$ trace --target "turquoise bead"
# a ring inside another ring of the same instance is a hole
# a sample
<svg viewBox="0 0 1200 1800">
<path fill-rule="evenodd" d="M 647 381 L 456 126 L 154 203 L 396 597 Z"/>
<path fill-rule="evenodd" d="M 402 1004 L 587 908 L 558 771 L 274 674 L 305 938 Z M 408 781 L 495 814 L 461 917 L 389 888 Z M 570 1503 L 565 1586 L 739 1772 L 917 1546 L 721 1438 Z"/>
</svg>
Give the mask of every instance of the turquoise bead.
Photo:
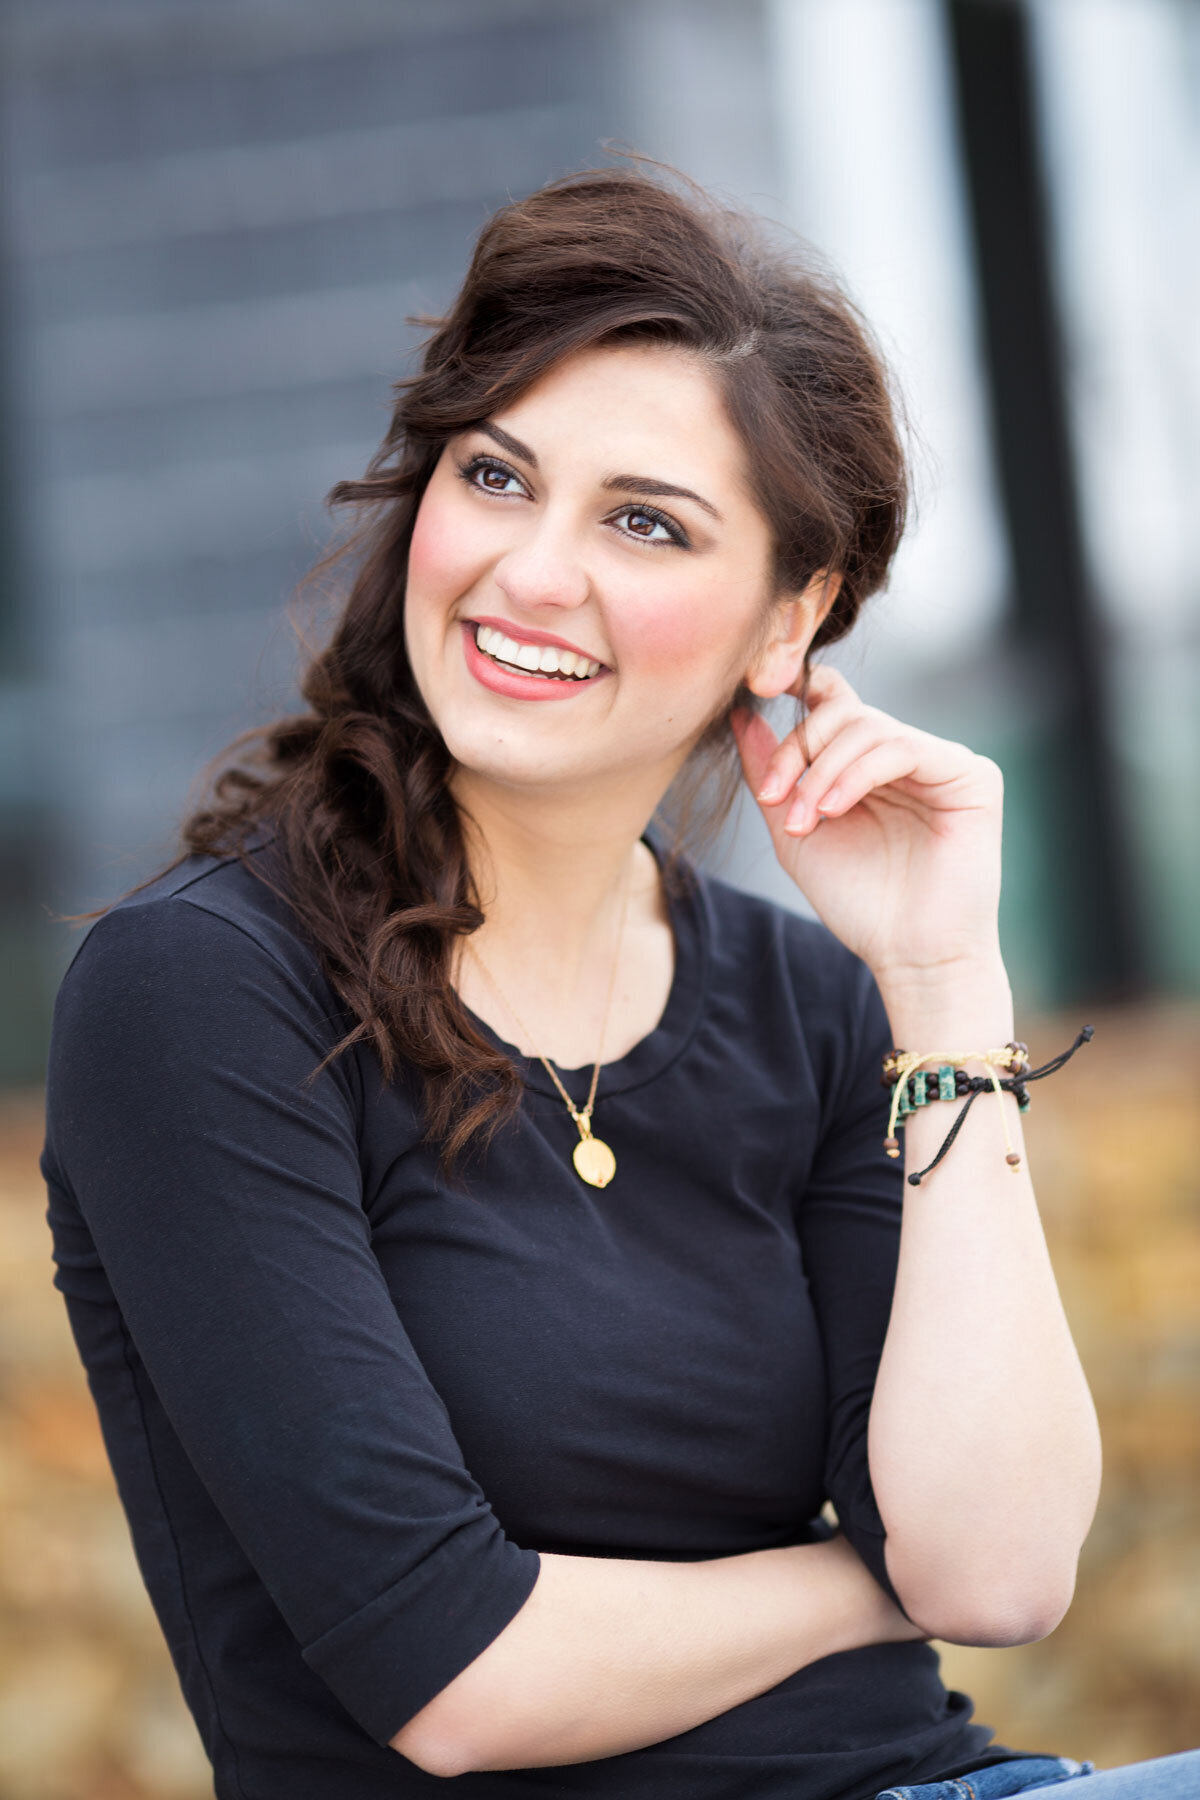
<svg viewBox="0 0 1200 1800">
<path fill-rule="evenodd" d="M 937 1073 L 938 1085 L 938 1100 L 953 1100 L 956 1096 L 955 1073 L 953 1065 L 939 1065 Z"/>
<path fill-rule="evenodd" d="M 914 1111 L 914 1107 L 908 1096 L 908 1089 L 907 1080 L 901 1084 L 898 1112 L 898 1116 L 902 1118 Z"/>
<path fill-rule="evenodd" d="M 927 1071 L 919 1070 L 914 1073 L 913 1082 L 914 1089 L 913 1098 L 915 1106 L 922 1106 L 926 1104 L 929 1097 L 927 1093 Z"/>
</svg>

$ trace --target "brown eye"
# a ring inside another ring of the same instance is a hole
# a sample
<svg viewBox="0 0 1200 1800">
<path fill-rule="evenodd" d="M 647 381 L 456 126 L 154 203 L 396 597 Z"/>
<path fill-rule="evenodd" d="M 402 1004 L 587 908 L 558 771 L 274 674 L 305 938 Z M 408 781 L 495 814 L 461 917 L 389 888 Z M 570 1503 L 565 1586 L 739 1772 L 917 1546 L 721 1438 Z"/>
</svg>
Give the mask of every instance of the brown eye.
<svg viewBox="0 0 1200 1800">
<path fill-rule="evenodd" d="M 671 517 L 655 508 L 628 506 L 613 516 L 621 530 L 643 542 L 655 545 L 675 545 L 682 548 L 690 548 L 689 541 L 682 529 Z"/>
<path fill-rule="evenodd" d="M 503 497 L 526 491 L 523 483 L 516 472 L 498 460 L 490 457 L 476 456 L 458 465 L 458 473 L 468 486 Z M 510 482 L 516 485 L 510 489 Z"/>
</svg>

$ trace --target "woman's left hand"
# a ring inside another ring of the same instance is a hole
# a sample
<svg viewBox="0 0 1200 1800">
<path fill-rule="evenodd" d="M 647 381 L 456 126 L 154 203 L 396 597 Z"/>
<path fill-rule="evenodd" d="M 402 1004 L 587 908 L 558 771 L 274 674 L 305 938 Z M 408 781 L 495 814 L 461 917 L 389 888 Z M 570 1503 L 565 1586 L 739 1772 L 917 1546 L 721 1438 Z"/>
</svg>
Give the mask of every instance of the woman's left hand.
<svg viewBox="0 0 1200 1800">
<path fill-rule="evenodd" d="M 766 718 L 740 710 L 732 718 L 744 774 L 770 831 L 778 859 L 830 930 L 865 961 L 880 982 L 926 981 L 1000 962 L 998 925 L 1003 779 L 997 764 L 962 745 L 914 728 L 862 702 L 842 673 L 823 664 L 811 673 L 806 758 L 797 727 L 779 742 Z M 778 792 L 761 793 L 773 775 Z"/>
</svg>

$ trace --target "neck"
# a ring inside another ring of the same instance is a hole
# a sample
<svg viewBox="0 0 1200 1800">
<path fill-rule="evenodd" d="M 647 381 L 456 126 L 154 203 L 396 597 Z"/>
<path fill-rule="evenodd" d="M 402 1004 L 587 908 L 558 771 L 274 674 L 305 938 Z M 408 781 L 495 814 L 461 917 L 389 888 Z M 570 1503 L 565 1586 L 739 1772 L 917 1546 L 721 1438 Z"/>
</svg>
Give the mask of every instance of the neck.
<svg viewBox="0 0 1200 1800">
<path fill-rule="evenodd" d="M 589 963 L 598 955 L 610 956 L 627 883 L 629 894 L 628 925 L 633 925 L 640 906 L 657 905 L 657 879 L 651 851 L 638 841 L 653 816 L 660 794 L 647 795 L 630 782 L 608 799 L 581 804 L 556 796 L 538 797 L 488 782 L 459 767 L 451 779 L 451 791 L 463 811 L 467 854 L 486 919 L 470 939 L 488 965 L 537 973 L 542 987 L 573 993 Z"/>
</svg>

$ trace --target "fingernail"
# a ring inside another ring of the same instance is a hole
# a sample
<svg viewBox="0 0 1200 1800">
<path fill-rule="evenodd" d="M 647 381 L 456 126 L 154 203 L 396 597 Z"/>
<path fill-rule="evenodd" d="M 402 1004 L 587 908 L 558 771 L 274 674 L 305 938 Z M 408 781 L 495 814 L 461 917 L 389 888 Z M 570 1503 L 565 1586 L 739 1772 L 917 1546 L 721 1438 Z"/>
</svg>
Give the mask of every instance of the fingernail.
<svg viewBox="0 0 1200 1800">
<path fill-rule="evenodd" d="M 818 808 L 818 812 L 825 813 L 835 808 L 839 803 L 841 798 L 839 789 L 835 787 L 828 790 Z"/>
<path fill-rule="evenodd" d="M 777 775 L 770 775 L 760 790 L 757 797 L 764 802 L 770 802 L 778 798 L 781 790 L 781 785 Z"/>
</svg>

